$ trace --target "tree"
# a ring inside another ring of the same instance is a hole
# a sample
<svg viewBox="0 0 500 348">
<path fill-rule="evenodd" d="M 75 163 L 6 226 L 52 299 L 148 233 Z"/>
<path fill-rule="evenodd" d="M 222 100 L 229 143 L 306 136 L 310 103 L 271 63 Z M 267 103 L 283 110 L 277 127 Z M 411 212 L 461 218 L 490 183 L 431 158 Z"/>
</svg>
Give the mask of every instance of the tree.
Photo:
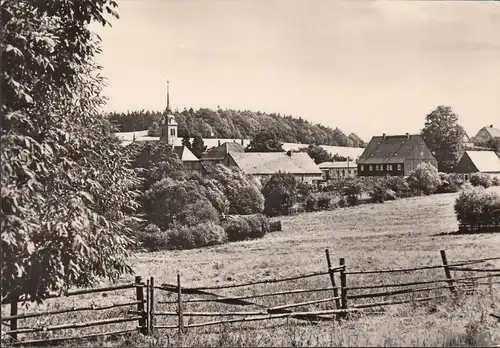
<svg viewBox="0 0 500 348">
<path fill-rule="evenodd" d="M 283 145 L 279 138 L 274 130 L 270 129 L 262 129 L 254 135 L 254 136 L 251 140 L 249 145 L 245 148 L 245 152 L 284 152 Z"/>
<path fill-rule="evenodd" d="M 156 136 L 154 137 L 160 136 L 160 128 L 157 122 L 155 120 L 151 125 L 148 130 L 148 136 Z"/>
<path fill-rule="evenodd" d="M 184 146 L 190 150 L 191 150 L 192 147 L 189 136 L 187 135 L 185 135 L 182 140 L 182 146 Z"/>
<path fill-rule="evenodd" d="M 310 144 L 307 148 L 298 149 L 302 152 L 307 152 L 309 156 L 313 159 L 316 164 L 318 164 L 329 161 L 333 161 L 333 156 L 328 152 L 319 146 Z"/>
<path fill-rule="evenodd" d="M 432 164 L 424 162 L 418 165 L 416 169 L 410 173 L 407 179 L 410 188 L 414 191 L 420 194 L 421 193 L 428 195 L 433 193 L 437 190 L 441 183 L 440 177 L 438 171 Z"/>
<path fill-rule="evenodd" d="M 490 139 L 487 144 L 488 147 L 497 152 L 500 153 L 500 137 L 496 137 L 491 139 Z"/>
<path fill-rule="evenodd" d="M 203 154 L 207 149 L 207 146 L 204 145 L 204 142 L 202 137 L 198 134 L 194 137 L 193 142 L 191 148 L 192 153 L 198 158 L 201 158 Z"/>
<path fill-rule="evenodd" d="M 101 92 L 103 82 L 93 57 L 100 52 L 99 39 L 88 30 L 88 23 L 98 21 L 105 26 L 109 23 L 104 17 L 106 11 L 117 17 L 113 9 L 118 5 L 111 0 L 51 1 L 8 0 L 1 2 L 2 29 L 1 42 L 3 70 L 2 76 L 1 178 L 2 298 L 40 301 L 51 292 L 62 292 L 73 286 L 90 288 L 103 278 L 116 279 L 132 269 L 125 263 L 129 255 L 128 248 L 133 240 L 127 236 L 132 232 L 126 228 L 127 214 L 137 207 L 137 193 L 129 189 L 137 184 L 134 173 L 129 167 L 129 155 L 112 133 L 113 129 L 107 118 L 98 111 L 104 102 Z"/>
<path fill-rule="evenodd" d="M 264 212 L 269 216 L 284 215 L 288 215 L 292 206 L 295 202 L 297 197 L 297 188 L 298 182 L 293 174 L 278 172 L 280 173 L 273 174 L 263 185 L 262 192 L 265 198 L 264 207 Z"/>
<path fill-rule="evenodd" d="M 458 117 L 449 106 L 439 106 L 427 115 L 425 125 L 421 132 L 426 144 L 435 157 L 438 163 L 438 167 L 439 171 L 446 172 L 451 172 L 458 161 L 462 151 L 462 140 L 465 133 L 463 128 L 458 123 Z"/>
</svg>

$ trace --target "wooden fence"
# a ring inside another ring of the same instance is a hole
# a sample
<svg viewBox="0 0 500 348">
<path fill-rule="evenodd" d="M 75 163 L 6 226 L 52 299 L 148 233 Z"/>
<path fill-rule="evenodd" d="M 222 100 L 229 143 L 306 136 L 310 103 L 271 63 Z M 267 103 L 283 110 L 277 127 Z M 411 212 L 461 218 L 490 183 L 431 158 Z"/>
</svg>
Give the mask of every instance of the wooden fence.
<svg viewBox="0 0 500 348">
<path fill-rule="evenodd" d="M 181 335 L 190 329 L 236 323 L 281 319 L 303 320 L 314 323 L 326 321 L 347 319 L 352 313 L 363 311 L 373 308 L 409 303 L 417 303 L 474 291 L 481 286 L 489 287 L 491 292 L 495 284 L 499 284 L 500 268 L 492 268 L 478 267 L 483 263 L 494 260 L 500 260 L 500 257 L 450 262 L 447 259 L 445 251 L 440 251 L 442 264 L 420 267 L 366 270 L 349 270 L 344 258 L 340 258 L 338 266 L 333 266 L 327 248 L 326 255 L 326 271 L 313 272 L 291 277 L 258 280 L 234 284 L 197 287 L 186 287 L 181 284 L 181 276 L 177 274 L 177 283 L 156 285 L 153 276 L 144 283 L 138 275 L 133 283 L 118 286 L 70 292 L 64 296 L 72 296 L 101 293 L 120 290 L 134 290 L 135 301 L 102 306 L 86 306 L 33 313 L 17 314 L 17 302 L 10 302 L 11 315 L 2 318 L 2 324 L 10 327 L 4 333 L 12 337 L 14 345 L 26 345 L 45 344 L 60 341 L 137 332 L 147 335 L 166 329 L 177 330 Z M 126 316 L 69 324 L 18 328 L 18 321 L 37 317 L 48 316 L 81 311 L 100 311 L 118 307 L 129 307 Z M 18 339 L 20 335 L 34 334 L 43 332 L 90 327 L 129 322 L 138 323 L 132 328 L 74 336 L 43 339 Z M 400 273 L 412 275 L 413 273 L 433 269 L 443 269 L 443 276 L 436 279 L 415 281 L 375 283 L 368 285 L 354 285 L 361 277 Z M 255 291 L 258 286 L 272 286 L 279 283 L 289 284 L 313 277 L 322 277 L 328 285 L 321 287 L 283 289 L 263 292 Z M 266 304 L 255 302 L 256 299 L 275 301 L 277 297 L 303 296 L 298 302 L 286 303 L 278 305 L 274 302 Z M 253 307 L 253 310 L 236 310 L 226 311 L 218 308 L 225 305 L 240 307 Z M 253 293 L 233 294 L 221 294 L 225 291 L 236 291 L 236 289 L 253 289 Z M 209 307 L 205 310 L 191 311 L 185 310 L 187 306 Z M 194 318 L 208 318 L 208 321 L 194 322 Z M 172 306 L 174 310 L 164 310 L 165 306 Z M 422 297 L 417 295 L 421 293 L 428 293 Z M 360 300 L 371 300 L 371 302 L 360 302 Z M 313 298 L 322 293 L 327 295 Z M 324 308 L 310 308 L 317 305 Z"/>
</svg>

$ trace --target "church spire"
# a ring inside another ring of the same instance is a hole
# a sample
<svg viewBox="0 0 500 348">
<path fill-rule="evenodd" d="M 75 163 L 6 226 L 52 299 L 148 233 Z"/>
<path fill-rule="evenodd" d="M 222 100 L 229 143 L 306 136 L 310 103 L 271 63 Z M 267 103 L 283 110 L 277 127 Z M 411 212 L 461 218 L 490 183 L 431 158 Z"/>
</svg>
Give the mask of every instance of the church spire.
<svg viewBox="0 0 500 348">
<path fill-rule="evenodd" d="M 169 113 L 171 112 L 170 108 L 169 97 L 169 82 L 167 79 L 167 106 L 166 110 L 168 114 Z"/>
</svg>

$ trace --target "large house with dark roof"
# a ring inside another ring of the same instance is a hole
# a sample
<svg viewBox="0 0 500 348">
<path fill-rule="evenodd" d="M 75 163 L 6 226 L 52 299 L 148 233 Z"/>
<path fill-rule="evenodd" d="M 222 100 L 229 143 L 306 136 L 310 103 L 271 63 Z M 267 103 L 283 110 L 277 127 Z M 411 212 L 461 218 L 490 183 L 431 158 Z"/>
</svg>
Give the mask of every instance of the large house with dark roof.
<svg viewBox="0 0 500 348">
<path fill-rule="evenodd" d="M 418 165 L 422 163 L 429 163 L 433 165 L 437 168 L 437 161 L 425 143 L 421 135 L 412 135 L 408 134 L 402 135 L 395 135 L 391 136 L 385 135 L 373 137 L 357 161 L 358 175 L 363 178 L 373 179 L 374 177 L 391 176 L 408 176 L 411 171 L 415 170 Z"/>
<path fill-rule="evenodd" d="M 471 175 L 474 173 L 481 172 L 493 177 L 500 177 L 500 159 L 497 154 L 493 151 L 465 151 L 459 160 L 455 168 L 455 172 L 459 174 L 459 176 L 465 180 L 469 180 Z"/>
</svg>

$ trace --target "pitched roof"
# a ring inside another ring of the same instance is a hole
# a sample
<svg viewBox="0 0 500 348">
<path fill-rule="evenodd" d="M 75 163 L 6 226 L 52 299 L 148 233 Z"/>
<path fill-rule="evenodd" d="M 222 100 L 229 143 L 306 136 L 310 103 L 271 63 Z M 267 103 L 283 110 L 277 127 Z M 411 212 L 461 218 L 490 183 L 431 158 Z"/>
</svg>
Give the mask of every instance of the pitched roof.
<svg viewBox="0 0 500 348">
<path fill-rule="evenodd" d="M 321 169 L 327 169 L 346 168 L 357 168 L 357 163 L 353 161 L 339 161 L 335 162 L 324 162 L 319 164 L 318 167 Z"/>
<path fill-rule="evenodd" d="M 434 158 L 425 144 L 421 135 L 398 135 L 394 136 L 377 136 L 373 137 L 358 160 L 358 164 L 396 163 L 402 163 L 407 159 L 421 158 L 424 159 L 434 159 Z"/>
<path fill-rule="evenodd" d="M 230 152 L 229 154 L 233 159 L 241 170 L 248 174 L 260 175 L 277 173 L 278 171 L 294 174 L 315 174 L 320 175 L 323 173 L 307 153 L 293 153 L 289 156 L 283 152 L 269 152 L 265 153 L 251 152 L 242 153 L 236 152 Z"/>
<path fill-rule="evenodd" d="M 226 142 L 218 146 L 207 151 L 202 157 L 203 160 L 217 159 L 222 160 L 224 159 L 228 152 L 244 152 L 244 146 L 237 142 Z"/>
<path fill-rule="evenodd" d="M 182 162 L 196 161 L 200 161 L 199 160 L 186 146 L 174 146 L 174 150 L 177 154 L 179 158 Z"/>
<path fill-rule="evenodd" d="M 473 163 L 480 172 L 500 172 L 500 159 L 497 154 L 493 151 L 466 151 L 465 154 L 471 159 Z"/>
<path fill-rule="evenodd" d="M 483 129 L 487 131 L 490 135 L 490 136 L 494 138 L 496 137 L 500 137 L 500 129 L 496 128 L 492 127 L 483 127 Z"/>
</svg>

